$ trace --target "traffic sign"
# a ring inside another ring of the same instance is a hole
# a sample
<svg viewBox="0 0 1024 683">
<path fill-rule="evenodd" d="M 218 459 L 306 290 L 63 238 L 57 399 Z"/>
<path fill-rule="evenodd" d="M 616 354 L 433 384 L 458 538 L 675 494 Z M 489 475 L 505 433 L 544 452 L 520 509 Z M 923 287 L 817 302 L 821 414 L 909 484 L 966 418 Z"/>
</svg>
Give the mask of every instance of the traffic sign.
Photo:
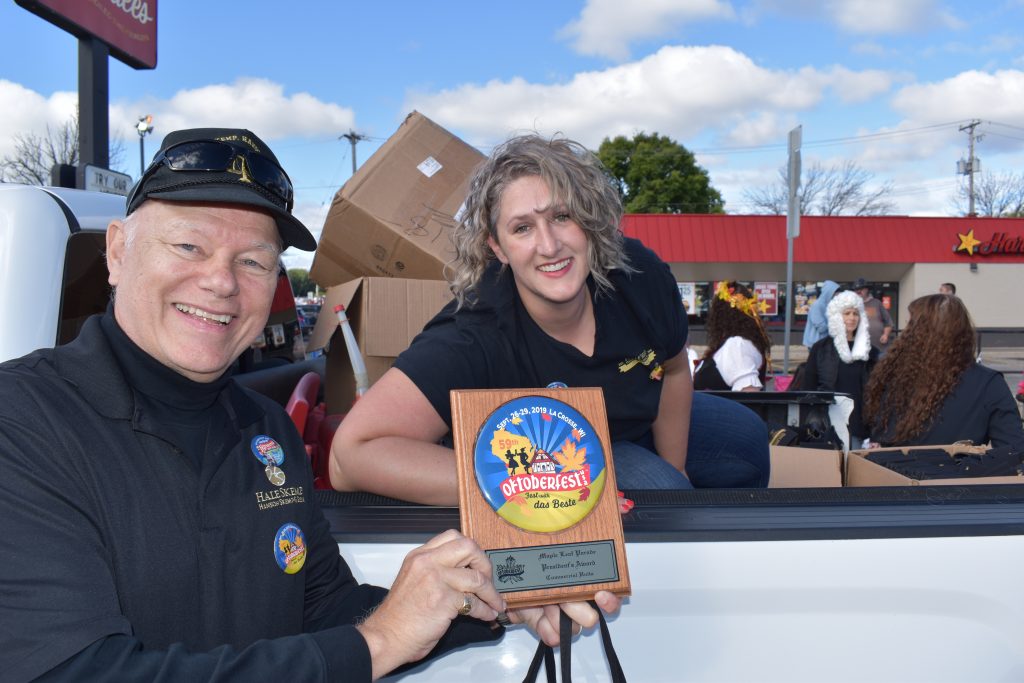
<svg viewBox="0 0 1024 683">
<path fill-rule="evenodd" d="M 86 190 L 96 191 L 127 196 L 132 185 L 132 180 L 131 176 L 91 164 L 86 164 L 79 168 L 79 181 L 78 186 Z"/>
</svg>

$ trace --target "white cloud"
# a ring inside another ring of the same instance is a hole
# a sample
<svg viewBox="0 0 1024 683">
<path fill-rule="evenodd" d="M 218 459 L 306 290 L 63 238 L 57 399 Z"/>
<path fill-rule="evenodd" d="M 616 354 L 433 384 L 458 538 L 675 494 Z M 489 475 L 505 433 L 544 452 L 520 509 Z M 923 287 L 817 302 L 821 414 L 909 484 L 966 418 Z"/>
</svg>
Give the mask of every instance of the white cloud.
<svg viewBox="0 0 1024 683">
<path fill-rule="evenodd" d="M 122 101 L 112 102 L 109 109 L 109 125 L 112 139 L 119 138 L 126 142 L 130 169 L 136 166 L 132 164 L 135 126 L 141 114 L 154 115 L 155 134 L 158 140 L 171 130 L 195 127 L 235 127 L 251 129 L 267 141 L 292 137 L 321 137 L 325 134 L 354 127 L 355 116 L 350 108 L 321 101 L 306 92 L 286 96 L 282 85 L 263 79 L 240 79 L 231 84 L 220 84 L 180 91 L 168 100 L 148 98 L 133 102 Z M 58 92 L 45 96 L 16 83 L 0 79 L 0 158 L 14 152 L 14 135 L 31 133 L 45 136 L 47 124 L 53 129 L 64 124 L 76 111 L 78 96 L 76 92 Z M 156 144 L 148 141 L 147 148 L 154 149 Z"/>
<path fill-rule="evenodd" d="M 907 78 L 909 76 L 898 76 L 892 73 L 877 70 L 853 71 L 841 66 L 834 66 L 827 73 L 827 81 L 839 99 L 845 104 L 855 104 L 870 100 L 888 91 L 896 79 Z"/>
<path fill-rule="evenodd" d="M 579 17 L 560 30 L 560 36 L 572 40 L 574 49 L 582 54 L 605 57 L 618 61 L 628 58 L 630 41 L 664 36 L 681 24 L 710 19 L 733 19 L 735 14 L 731 5 L 721 0 L 633 0 L 626 2 L 619 0 L 588 0 Z"/>
<path fill-rule="evenodd" d="M 852 101 L 886 92 L 894 78 L 878 71 L 855 72 L 841 67 L 823 71 L 808 67 L 795 72 L 762 68 L 745 55 L 726 46 L 666 47 L 642 60 L 604 70 L 579 73 L 566 83 L 549 85 L 529 83 L 522 79 L 471 84 L 433 94 L 411 94 L 405 110 L 416 108 L 443 124 L 460 131 L 471 143 L 486 146 L 517 132 L 534 129 L 547 134 L 560 132 L 595 148 L 605 136 L 632 135 L 638 131 L 658 132 L 684 142 L 702 131 L 714 130 L 725 136 L 736 127 L 736 135 L 751 144 L 779 141 L 773 126 L 767 124 L 766 111 L 778 116 L 813 108 L 836 89 L 835 96 Z M 758 139 L 757 130 L 770 137 Z"/>
<path fill-rule="evenodd" d="M 851 46 L 851 52 L 855 54 L 866 55 L 883 58 L 891 58 L 898 54 L 897 50 L 884 46 L 879 43 L 872 41 L 863 41 L 855 44 Z"/>
<path fill-rule="evenodd" d="M 307 93 L 285 95 L 283 86 L 265 79 L 241 78 L 230 84 L 215 84 L 177 92 L 168 100 L 148 99 L 133 103 L 117 102 L 110 104 L 111 130 L 126 130 L 134 127 L 140 114 L 153 114 L 158 133 L 185 128 L 202 127 L 230 127 L 250 129 L 266 140 L 294 137 L 314 137 L 354 126 L 354 112 L 349 108 L 321 101 Z"/>
<path fill-rule="evenodd" d="M 912 120 L 929 123 L 979 117 L 1016 125 L 1024 125 L 1024 70 L 1001 70 L 996 72 L 966 71 L 946 80 L 930 83 L 908 85 L 900 90 L 893 98 L 892 103 L 894 108 Z"/>
<path fill-rule="evenodd" d="M 872 35 L 913 33 L 935 28 L 962 29 L 966 24 L 936 0 L 825 0 L 754 0 L 751 6 L 744 10 L 744 16 L 753 23 L 766 13 L 775 13 L 788 16 L 821 19 L 831 22 L 846 33 Z"/>
<path fill-rule="evenodd" d="M 841 29 L 851 33 L 876 34 L 893 34 L 913 32 L 935 27 L 943 27 L 953 29 L 961 28 L 964 24 L 936 0 L 831 0 L 823 5 L 827 14 Z"/>
<path fill-rule="evenodd" d="M 14 153 L 14 135 L 31 135 L 46 136 L 47 126 L 54 130 L 60 128 L 74 115 L 77 105 L 77 92 L 55 92 L 47 98 L 17 83 L 0 79 L 0 132 L 0 159 Z"/>
<path fill-rule="evenodd" d="M 744 120 L 738 123 L 727 136 L 728 141 L 733 145 L 740 146 L 754 146 L 762 144 L 769 140 L 785 140 L 787 135 L 797 124 L 796 117 L 791 115 L 783 115 L 778 112 L 765 111 L 749 116 Z"/>
</svg>

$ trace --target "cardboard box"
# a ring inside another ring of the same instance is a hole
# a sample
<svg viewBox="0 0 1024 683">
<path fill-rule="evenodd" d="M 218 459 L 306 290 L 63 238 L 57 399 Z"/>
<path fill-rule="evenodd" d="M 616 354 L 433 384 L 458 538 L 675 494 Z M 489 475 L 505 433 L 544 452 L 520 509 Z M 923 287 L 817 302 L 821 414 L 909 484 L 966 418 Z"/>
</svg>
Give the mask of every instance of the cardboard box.
<svg viewBox="0 0 1024 683">
<path fill-rule="evenodd" d="M 838 487 L 842 487 L 842 452 L 837 450 L 779 446 L 771 445 L 770 450 L 771 472 L 768 488 Z"/>
<path fill-rule="evenodd" d="M 410 114 L 399 128 L 362 166 L 336 194 L 326 219 L 310 272 L 311 278 L 322 286 L 329 287 L 343 283 L 353 276 L 377 276 L 443 280 L 443 266 L 455 256 L 450 237 L 465 196 L 471 174 L 484 158 L 481 153 L 416 111 Z"/>
<path fill-rule="evenodd" d="M 307 346 L 312 351 L 323 349 L 327 356 L 324 395 L 329 413 L 343 413 L 349 410 L 355 398 L 355 380 L 347 350 L 334 309 L 337 304 L 343 305 L 365 362 L 370 383 L 376 382 L 391 366 L 395 358 L 406 348 L 425 325 L 452 297 L 445 281 L 381 278 L 357 279 L 329 289 L 315 327 Z"/>
<path fill-rule="evenodd" d="M 985 446 L 958 445 L 903 447 L 897 447 L 872 450 L 858 450 L 850 451 L 847 457 L 845 480 L 846 486 L 853 487 L 884 486 L 974 485 L 985 484 L 1024 484 L 1024 477 L 1012 476 L 1002 476 L 967 478 L 956 477 L 952 478 L 917 480 L 866 459 L 866 455 L 873 452 L 885 452 L 900 451 L 905 453 L 915 450 L 941 448 L 952 455 L 962 453 L 984 453 L 989 449 Z"/>
</svg>

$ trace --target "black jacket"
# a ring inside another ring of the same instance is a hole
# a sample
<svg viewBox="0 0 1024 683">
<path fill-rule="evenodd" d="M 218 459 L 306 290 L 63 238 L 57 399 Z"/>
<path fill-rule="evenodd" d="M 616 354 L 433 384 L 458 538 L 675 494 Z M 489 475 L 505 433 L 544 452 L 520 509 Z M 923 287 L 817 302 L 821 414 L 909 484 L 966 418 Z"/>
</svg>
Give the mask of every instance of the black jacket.
<svg viewBox="0 0 1024 683">
<path fill-rule="evenodd" d="M 369 651 L 354 624 L 385 597 L 385 589 L 357 583 L 341 556 L 314 496 L 312 475 L 301 439 L 282 408 L 268 399 L 228 381 L 217 400 L 229 416 L 230 428 L 224 446 L 205 455 L 200 467 L 182 454 L 176 433 L 141 410 L 136 391 L 128 385 L 97 316 L 93 317 L 73 343 L 0 364 L 0 513 L 8 539 L 0 572 L 0 662 L 5 680 L 28 680 L 49 672 L 46 680 L 88 680 L 101 671 L 111 680 L 153 680 L 163 675 L 175 680 L 370 680 Z M 255 439 L 269 437 L 280 447 L 285 483 L 272 484 L 255 452 Z M 286 573 L 280 551 L 282 534 L 302 540 L 304 561 Z M 450 630 L 447 645 L 496 637 L 486 625 L 472 620 L 460 634 Z"/>
<path fill-rule="evenodd" d="M 878 361 L 879 351 L 872 346 L 866 361 L 858 360 L 848 364 L 842 363 L 832 337 L 826 336 L 815 343 L 811 348 L 798 389 L 812 391 L 831 391 L 849 394 L 854 401 L 854 408 L 849 420 L 849 430 L 852 435 L 861 438 L 867 437 L 869 431 L 863 423 L 862 414 L 863 393 L 871 371 Z"/>
<path fill-rule="evenodd" d="M 1012 394 L 1002 374 L 975 362 L 966 369 L 957 384 L 945 399 L 930 422 L 920 434 L 906 443 L 893 443 L 891 434 L 876 429 L 872 438 L 884 446 L 895 445 L 947 445 L 962 440 L 968 440 L 979 445 L 990 443 L 994 447 L 1009 447 L 1019 453 L 1024 453 L 1024 432 L 1019 411 Z M 883 407 L 888 403 L 883 395 Z M 893 410 L 899 410 L 900 406 L 893 406 Z"/>
</svg>

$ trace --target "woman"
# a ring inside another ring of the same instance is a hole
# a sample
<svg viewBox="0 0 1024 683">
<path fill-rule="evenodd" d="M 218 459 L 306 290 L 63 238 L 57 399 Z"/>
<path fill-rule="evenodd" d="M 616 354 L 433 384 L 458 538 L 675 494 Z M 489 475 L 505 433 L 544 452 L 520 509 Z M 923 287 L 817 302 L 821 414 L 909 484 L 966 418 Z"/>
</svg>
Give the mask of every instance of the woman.
<svg viewBox="0 0 1024 683">
<path fill-rule="evenodd" d="M 694 375 L 694 389 L 701 390 L 757 391 L 763 389 L 770 364 L 770 354 L 771 342 L 765 330 L 757 309 L 757 298 L 748 288 L 733 281 L 721 281 L 717 287 L 709 308 L 707 328 L 707 349 Z"/>
<path fill-rule="evenodd" d="M 976 362 L 975 330 L 965 306 L 957 296 L 934 294 L 915 299 L 908 307 L 910 320 L 873 373 L 866 392 L 865 416 L 872 428 L 873 440 L 882 445 L 942 445 L 964 440 L 995 447 L 1008 446 L 1024 452 L 1024 430 L 1011 392 L 1002 375 Z"/>
<path fill-rule="evenodd" d="M 862 447 L 869 438 L 870 433 L 864 422 L 862 409 L 864 389 L 868 382 L 868 378 L 878 358 L 878 351 L 870 345 L 867 322 L 862 298 L 853 291 L 843 291 L 834 295 L 826 309 L 829 335 L 815 343 L 810 349 L 800 388 L 805 390 L 832 391 L 848 394 L 854 402 L 848 425 L 851 448 Z"/>
<path fill-rule="evenodd" d="M 525 135 L 501 144 L 473 175 L 463 214 L 452 236 L 457 251 L 449 281 L 456 298 L 435 317 L 389 370 L 355 405 L 341 425 L 332 444 L 330 466 L 331 485 L 340 490 L 364 490 L 422 503 L 452 505 L 458 501 L 455 459 L 452 449 L 437 444 L 451 429 L 449 393 L 452 389 L 570 386 L 603 387 L 619 488 L 690 488 L 687 474 L 697 486 L 765 486 L 769 475 L 767 427 L 750 409 L 714 396 L 694 396 L 685 350 L 687 327 L 674 276 L 658 257 L 636 240 L 624 239 L 619 229 L 622 210 L 620 197 L 596 157 L 574 141 Z"/>
</svg>

